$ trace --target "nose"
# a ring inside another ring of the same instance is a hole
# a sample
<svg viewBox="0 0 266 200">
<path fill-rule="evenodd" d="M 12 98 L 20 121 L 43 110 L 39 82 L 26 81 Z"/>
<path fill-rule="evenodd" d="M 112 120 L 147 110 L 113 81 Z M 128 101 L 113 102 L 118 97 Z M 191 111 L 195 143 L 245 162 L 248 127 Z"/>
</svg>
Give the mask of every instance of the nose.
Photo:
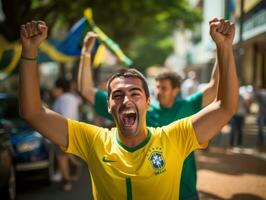
<svg viewBox="0 0 266 200">
<path fill-rule="evenodd" d="M 126 94 L 123 100 L 123 102 L 125 105 L 128 101 L 129 103 L 129 99 L 127 95 Z"/>
<path fill-rule="evenodd" d="M 123 104 L 126 104 L 130 102 L 130 100 L 129 96 L 125 95 L 123 100 Z"/>
<path fill-rule="evenodd" d="M 161 88 L 157 87 L 156 92 L 155 92 L 157 96 L 161 94 L 162 91 Z"/>
</svg>

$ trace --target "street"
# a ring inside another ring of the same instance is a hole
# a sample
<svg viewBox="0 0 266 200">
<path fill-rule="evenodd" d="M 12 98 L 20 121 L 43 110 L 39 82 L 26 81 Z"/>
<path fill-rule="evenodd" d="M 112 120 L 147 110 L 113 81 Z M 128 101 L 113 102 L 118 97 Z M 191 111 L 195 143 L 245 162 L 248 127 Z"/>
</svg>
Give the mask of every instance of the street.
<svg viewBox="0 0 266 200">
<path fill-rule="evenodd" d="M 211 142 L 207 150 L 197 151 L 198 181 L 197 185 L 200 193 L 201 199 L 206 200 L 216 199 L 221 200 L 223 199 L 228 200 L 261 200 L 266 199 L 266 144 L 262 147 L 258 148 L 256 117 L 255 115 L 247 115 L 243 136 L 243 145 L 239 147 L 229 147 L 229 140 L 230 134 L 227 126 L 221 134 L 215 137 Z"/>
<path fill-rule="evenodd" d="M 207 200 L 212 199 L 242 200 L 261 200 L 266 198 L 266 159 L 265 159 L 249 154 L 252 150 L 245 152 L 234 152 L 234 150 L 226 150 L 222 148 L 218 147 L 212 147 L 206 152 L 202 152 L 198 153 L 197 157 L 198 173 L 198 189 L 201 195 L 201 199 Z M 264 157 L 266 154 L 264 152 Z"/>
<path fill-rule="evenodd" d="M 21 180 L 18 184 L 18 189 L 17 200 L 48 200 L 46 199 L 53 200 L 74 200 L 72 199 L 79 200 L 88 200 L 93 199 L 91 193 L 91 186 L 89 177 L 87 169 L 85 165 L 83 163 L 82 167 L 80 180 L 73 182 L 73 189 L 70 191 L 66 192 L 61 189 L 61 185 L 58 183 L 47 183 L 47 181 L 35 180 L 27 181 Z"/>
</svg>

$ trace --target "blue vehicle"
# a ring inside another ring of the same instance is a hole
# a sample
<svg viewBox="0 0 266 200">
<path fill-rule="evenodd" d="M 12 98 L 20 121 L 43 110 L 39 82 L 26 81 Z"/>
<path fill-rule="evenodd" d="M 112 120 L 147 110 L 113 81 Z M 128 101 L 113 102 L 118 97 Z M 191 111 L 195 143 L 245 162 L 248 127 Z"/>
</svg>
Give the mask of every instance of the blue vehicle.
<svg viewBox="0 0 266 200">
<path fill-rule="evenodd" d="M 11 142 L 14 150 L 15 156 L 14 160 L 16 172 L 22 173 L 23 172 L 32 172 L 26 174 L 30 175 L 34 175 L 34 172 L 42 171 L 45 176 L 50 181 L 54 173 L 55 161 L 55 157 L 54 150 L 53 146 L 50 141 L 41 136 L 41 135 L 22 119 L 19 117 L 18 106 L 18 101 L 16 96 L 4 93 L 0 93 L 0 101 L 1 119 L 9 120 L 12 124 L 11 133 Z"/>
</svg>

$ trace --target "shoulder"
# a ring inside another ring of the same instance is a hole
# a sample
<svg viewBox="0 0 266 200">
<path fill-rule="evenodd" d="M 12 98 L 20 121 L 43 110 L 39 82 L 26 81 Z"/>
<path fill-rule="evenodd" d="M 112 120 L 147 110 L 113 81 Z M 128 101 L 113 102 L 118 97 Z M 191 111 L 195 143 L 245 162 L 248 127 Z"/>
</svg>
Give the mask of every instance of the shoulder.
<svg viewBox="0 0 266 200">
<path fill-rule="evenodd" d="M 177 120 L 166 126 L 162 127 L 163 130 L 167 132 L 171 132 L 175 131 L 173 132 L 179 131 L 177 132 L 184 130 L 190 130 L 192 127 L 192 117 L 190 116 L 191 117 L 182 118 L 184 119 Z"/>
<path fill-rule="evenodd" d="M 203 96 L 203 93 L 200 91 L 198 91 L 193 94 L 185 98 L 184 101 L 188 102 L 197 101 L 201 101 Z"/>
<path fill-rule="evenodd" d="M 95 94 L 97 96 L 103 97 L 107 97 L 108 95 L 107 91 L 96 89 Z"/>
<path fill-rule="evenodd" d="M 115 137 L 114 136 L 116 129 L 114 128 L 110 130 L 109 129 L 97 126 L 83 122 L 75 121 L 76 120 L 67 119 L 68 123 L 68 129 L 70 134 L 75 134 L 79 137 L 86 136 L 86 137 L 95 138 L 99 138 L 102 140 L 106 140 L 109 138 Z"/>
</svg>

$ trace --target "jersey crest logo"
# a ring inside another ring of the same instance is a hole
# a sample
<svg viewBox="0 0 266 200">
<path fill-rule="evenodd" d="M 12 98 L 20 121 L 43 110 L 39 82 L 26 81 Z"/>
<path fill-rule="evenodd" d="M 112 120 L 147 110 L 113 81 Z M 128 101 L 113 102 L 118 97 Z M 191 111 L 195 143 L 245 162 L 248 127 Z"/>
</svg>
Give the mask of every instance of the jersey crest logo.
<svg viewBox="0 0 266 200">
<path fill-rule="evenodd" d="M 162 152 L 155 151 L 151 153 L 149 159 L 150 163 L 151 161 L 152 167 L 156 170 L 162 170 L 165 166 L 165 161 L 163 157 Z"/>
</svg>

